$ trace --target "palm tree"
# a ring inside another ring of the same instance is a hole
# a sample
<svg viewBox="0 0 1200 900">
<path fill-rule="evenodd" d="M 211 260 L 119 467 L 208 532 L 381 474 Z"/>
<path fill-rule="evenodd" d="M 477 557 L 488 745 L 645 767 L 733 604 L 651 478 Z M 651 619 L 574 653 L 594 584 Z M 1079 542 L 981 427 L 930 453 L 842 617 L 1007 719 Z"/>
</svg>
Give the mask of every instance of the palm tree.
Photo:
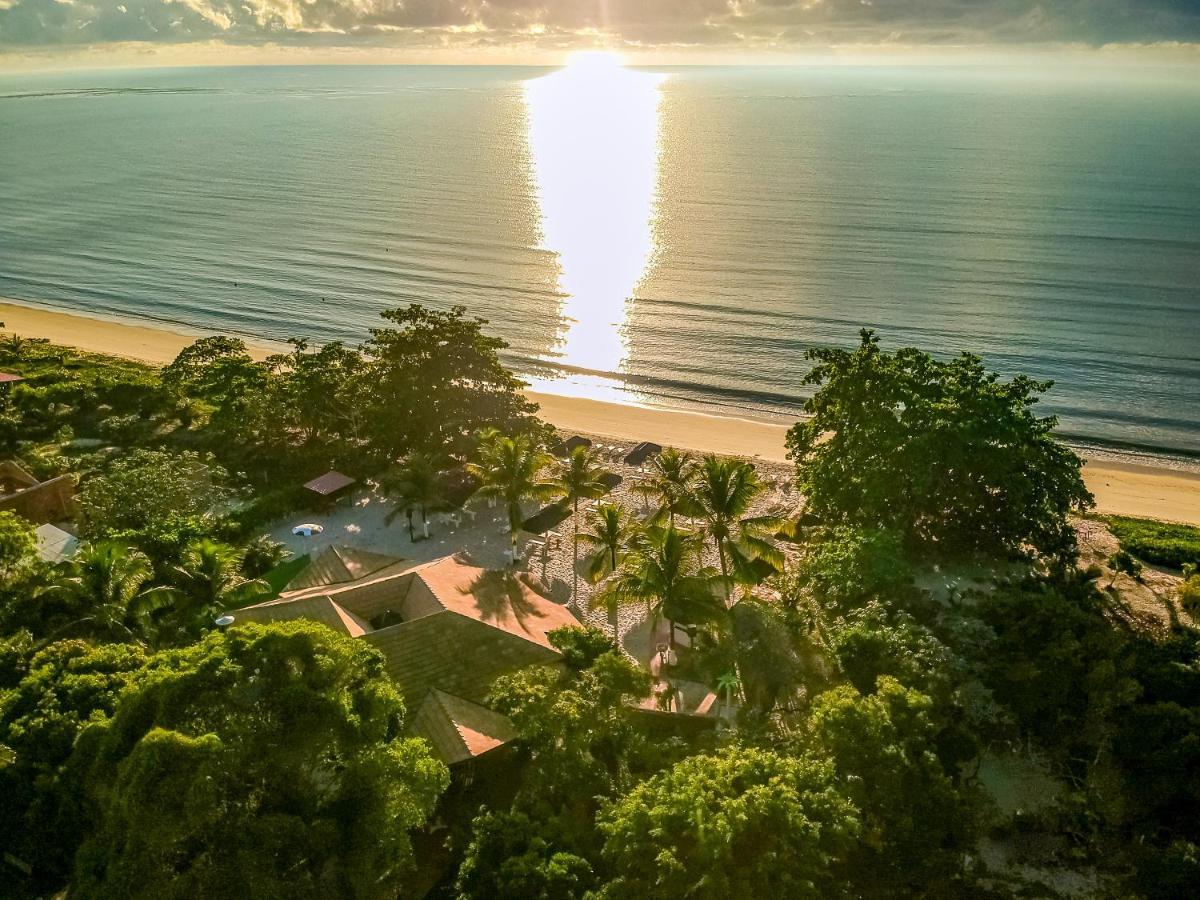
<svg viewBox="0 0 1200 900">
<path fill-rule="evenodd" d="M 578 538 L 593 549 L 592 555 L 586 560 L 585 571 L 588 582 L 594 585 L 618 570 L 628 544 L 637 531 L 629 522 L 624 507 L 618 504 L 604 503 L 597 506 L 590 516 L 590 529 L 578 534 Z M 600 598 L 607 608 L 614 644 L 618 643 L 618 609 L 617 596 L 613 591 L 601 592 Z"/>
<path fill-rule="evenodd" d="M 247 579 L 242 574 L 243 550 L 205 538 L 190 542 L 181 555 L 179 564 L 170 567 L 167 574 L 171 585 L 149 589 L 146 594 L 168 601 L 173 607 L 168 626 L 180 634 L 191 634 L 205 627 L 224 611 L 235 609 L 268 598 L 272 593 L 271 587 L 262 579 Z"/>
<path fill-rule="evenodd" d="M 753 562 L 761 560 L 777 571 L 782 569 L 783 557 L 771 538 L 784 524 L 780 518 L 772 516 L 750 517 L 746 515 L 763 488 L 752 465 L 738 460 L 720 458 L 710 454 L 705 456 L 697 474 L 696 497 L 705 532 L 712 540 L 718 555 L 727 606 L 730 601 L 730 582 L 753 583 L 759 580 L 759 573 L 754 571 Z"/>
<path fill-rule="evenodd" d="M 517 542 L 524 515 L 521 503 L 527 499 L 548 500 L 559 493 L 559 487 L 553 482 L 539 479 L 540 474 L 554 459 L 538 448 L 528 435 L 506 436 L 494 430 L 489 430 L 480 435 L 479 462 L 468 464 L 467 471 L 481 482 L 480 495 L 500 498 L 504 503 L 509 531 L 512 564 L 517 562 Z"/>
<path fill-rule="evenodd" d="M 154 573 L 151 562 L 144 553 L 113 541 L 104 541 L 81 547 L 67 569 L 68 574 L 45 590 L 47 596 L 64 598 L 71 608 L 79 610 L 85 614 L 59 628 L 56 635 L 74 631 L 82 631 L 99 637 L 142 642 L 150 626 L 150 615 L 165 603 L 141 589 Z"/>
<path fill-rule="evenodd" d="M 399 505 L 387 515 L 385 521 L 389 525 L 402 510 L 407 518 L 410 541 L 415 541 L 412 515 L 414 507 L 420 512 L 425 539 L 429 537 L 428 510 L 437 507 L 443 500 L 441 469 L 434 457 L 426 453 L 414 452 L 407 457 L 402 464 L 392 469 L 385 475 L 381 486 L 385 495 L 399 500 Z"/>
<path fill-rule="evenodd" d="M 652 459 L 650 478 L 635 485 L 634 490 L 646 496 L 656 498 L 659 502 L 658 516 L 665 515 L 669 525 L 674 526 L 676 515 L 692 516 L 698 513 L 693 491 L 697 468 L 695 460 L 690 454 L 681 452 L 673 448 L 667 448 Z"/>
<path fill-rule="evenodd" d="M 573 529 L 572 598 L 577 599 L 578 589 L 579 503 L 581 499 L 599 498 L 606 493 L 608 487 L 603 479 L 612 473 L 596 463 L 596 455 L 588 446 L 576 446 L 559 465 L 557 475 L 558 486 L 565 499 L 573 505 Z"/>
<path fill-rule="evenodd" d="M 665 616 L 671 624 L 669 642 L 674 645 L 674 622 L 680 621 L 690 624 L 717 620 L 724 612 L 724 607 L 713 595 L 714 571 L 701 565 L 702 541 L 697 535 L 671 527 L 649 526 L 636 536 L 619 572 L 610 584 L 610 590 L 623 600 L 637 599 L 645 602 L 651 635 L 659 619 Z"/>
</svg>

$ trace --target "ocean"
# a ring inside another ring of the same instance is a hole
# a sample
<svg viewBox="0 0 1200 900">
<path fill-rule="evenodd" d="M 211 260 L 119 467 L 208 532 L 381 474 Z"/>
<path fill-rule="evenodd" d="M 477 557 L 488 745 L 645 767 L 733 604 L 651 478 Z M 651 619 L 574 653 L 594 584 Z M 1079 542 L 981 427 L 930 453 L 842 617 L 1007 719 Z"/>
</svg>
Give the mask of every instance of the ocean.
<svg viewBox="0 0 1200 900">
<path fill-rule="evenodd" d="M 969 350 L 1006 377 L 1021 372 L 1056 382 L 1039 408 L 1061 417 L 1061 434 L 1079 445 L 1200 456 L 1200 80 L 989 68 L 899 67 L 624 69 L 598 57 L 561 69 L 493 67 L 308 67 L 139 70 L 0 76 L 0 295 L 90 315 L 125 317 L 266 339 L 362 340 L 385 308 L 417 302 L 443 308 L 462 304 L 511 345 L 505 360 L 541 389 L 656 405 L 768 416 L 795 416 L 803 402 L 806 348 L 855 345 L 860 327 L 876 328 L 885 347 L 918 346 L 944 357 Z"/>
</svg>

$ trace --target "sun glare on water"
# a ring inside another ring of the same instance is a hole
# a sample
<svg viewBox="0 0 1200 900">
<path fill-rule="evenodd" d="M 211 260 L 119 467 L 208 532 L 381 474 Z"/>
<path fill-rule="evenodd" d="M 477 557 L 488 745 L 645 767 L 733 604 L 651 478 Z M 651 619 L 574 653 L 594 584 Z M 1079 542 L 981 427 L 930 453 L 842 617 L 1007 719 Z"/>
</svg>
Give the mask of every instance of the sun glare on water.
<svg viewBox="0 0 1200 900">
<path fill-rule="evenodd" d="M 557 360 L 568 366 L 601 372 L 619 372 L 626 353 L 624 328 L 630 303 L 653 258 L 655 245 L 653 221 L 658 172 L 660 86 L 665 76 L 625 68 L 616 53 L 592 52 L 573 55 L 565 68 L 525 84 L 532 166 L 541 216 L 543 248 L 558 255 L 558 287 L 563 300 Z"/>
</svg>

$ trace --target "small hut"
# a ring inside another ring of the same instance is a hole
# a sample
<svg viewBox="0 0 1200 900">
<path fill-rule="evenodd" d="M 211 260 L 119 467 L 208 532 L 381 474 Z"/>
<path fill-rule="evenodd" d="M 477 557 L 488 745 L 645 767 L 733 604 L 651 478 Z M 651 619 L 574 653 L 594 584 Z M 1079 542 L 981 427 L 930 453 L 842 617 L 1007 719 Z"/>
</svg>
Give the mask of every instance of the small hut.
<svg viewBox="0 0 1200 900">
<path fill-rule="evenodd" d="M 330 505 L 345 497 L 349 496 L 353 487 L 357 483 L 355 479 L 334 469 L 302 485 L 304 489 L 314 495 L 314 499 L 321 505 Z"/>
</svg>

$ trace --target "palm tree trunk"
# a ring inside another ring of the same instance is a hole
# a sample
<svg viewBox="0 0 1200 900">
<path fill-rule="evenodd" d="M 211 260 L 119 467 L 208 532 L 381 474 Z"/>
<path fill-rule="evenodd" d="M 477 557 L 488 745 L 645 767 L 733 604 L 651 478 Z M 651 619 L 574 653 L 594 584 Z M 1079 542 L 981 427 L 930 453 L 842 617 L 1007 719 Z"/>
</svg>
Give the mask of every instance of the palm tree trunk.
<svg viewBox="0 0 1200 900">
<path fill-rule="evenodd" d="M 731 594 L 725 554 L 723 542 L 714 537 L 717 548 L 722 576 L 722 585 L 725 595 L 725 605 L 729 607 Z"/>
<path fill-rule="evenodd" d="M 578 604 L 578 573 L 577 569 L 578 557 L 578 536 L 579 532 L 578 513 L 579 498 L 575 496 L 574 500 L 573 531 L 573 559 L 572 572 L 573 576 L 572 595 L 573 600 Z"/>
</svg>

